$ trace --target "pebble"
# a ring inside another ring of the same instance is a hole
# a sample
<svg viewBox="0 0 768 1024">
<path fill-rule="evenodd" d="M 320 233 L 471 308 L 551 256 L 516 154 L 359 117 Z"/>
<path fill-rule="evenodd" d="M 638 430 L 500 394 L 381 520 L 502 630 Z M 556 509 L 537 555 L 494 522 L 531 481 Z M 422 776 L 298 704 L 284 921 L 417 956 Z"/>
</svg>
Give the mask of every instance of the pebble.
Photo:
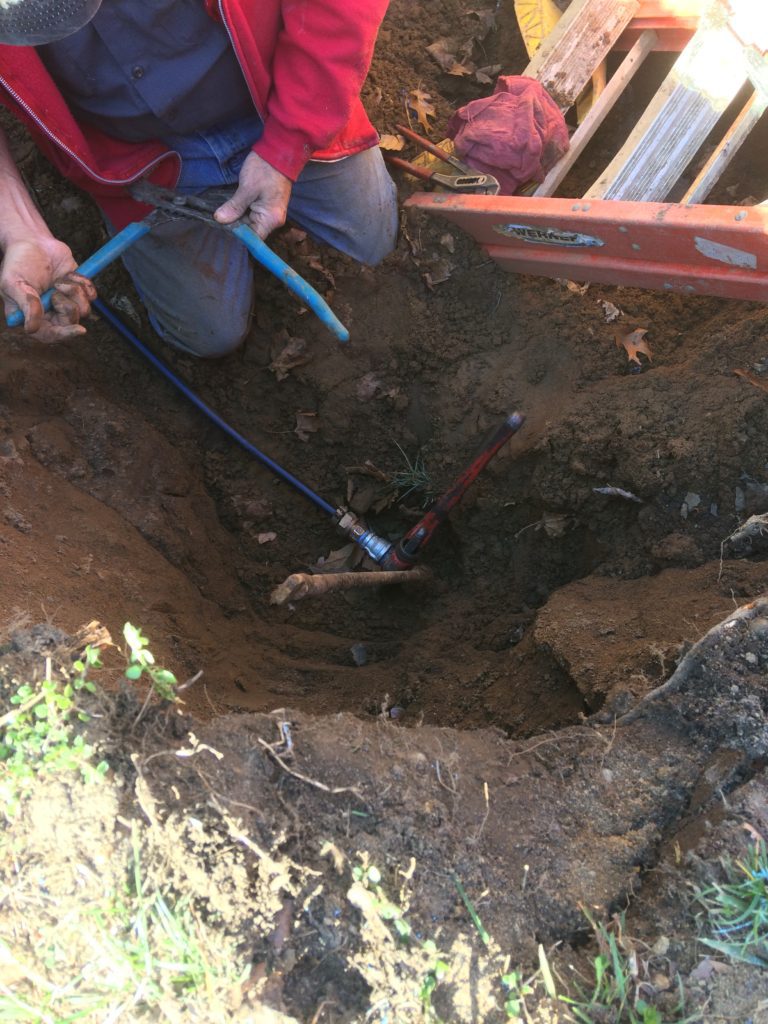
<svg viewBox="0 0 768 1024">
<path fill-rule="evenodd" d="M 368 660 L 368 654 L 366 646 L 364 643 L 356 643 L 350 648 L 350 652 L 355 665 L 361 667 L 367 664 Z"/>
</svg>

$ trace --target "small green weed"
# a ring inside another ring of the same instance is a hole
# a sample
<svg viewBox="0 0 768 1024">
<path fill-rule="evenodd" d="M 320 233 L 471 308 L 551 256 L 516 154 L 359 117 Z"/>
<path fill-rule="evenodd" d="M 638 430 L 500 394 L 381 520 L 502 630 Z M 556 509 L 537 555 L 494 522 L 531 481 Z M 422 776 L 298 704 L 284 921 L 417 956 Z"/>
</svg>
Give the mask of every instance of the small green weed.
<svg viewBox="0 0 768 1024">
<path fill-rule="evenodd" d="M 441 1024 L 432 1005 L 432 997 L 439 984 L 450 971 L 450 966 L 432 939 L 422 940 L 414 936 L 410 924 L 405 918 L 403 909 L 388 896 L 381 885 L 381 873 L 377 867 L 369 863 L 367 852 L 361 855 L 361 863 L 352 867 L 353 879 L 366 890 L 370 897 L 370 909 L 383 921 L 392 927 L 399 942 L 408 947 L 420 950 L 423 955 L 423 973 L 420 979 L 418 995 L 421 1012 L 421 1019 L 429 1024 Z"/>
<path fill-rule="evenodd" d="M 433 495 L 431 478 L 421 450 L 412 461 L 401 446 L 395 442 L 403 460 L 404 465 L 390 477 L 390 488 L 396 493 L 398 500 L 402 501 L 411 494 L 417 492 L 422 495 L 422 506 L 428 504 Z"/>
<path fill-rule="evenodd" d="M 681 989 L 676 1006 L 671 1009 L 672 1017 L 664 1017 L 656 1004 L 657 991 L 653 985 L 641 977 L 637 953 L 624 937 L 624 915 L 615 915 L 610 924 L 598 923 L 585 911 L 584 912 L 594 931 L 600 952 L 593 960 L 595 979 L 591 993 L 578 987 L 578 999 L 560 994 L 559 999 L 570 1007 L 574 1018 L 582 1024 L 603 1024 L 688 1024 L 701 1018 L 699 1014 L 683 1018 L 684 1001 Z"/>
<path fill-rule="evenodd" d="M 159 696 L 162 700 L 173 703 L 179 700 L 176 692 L 177 682 L 176 676 L 168 670 L 156 666 L 154 656 L 148 648 L 148 638 L 143 635 L 140 629 L 127 622 L 123 630 L 123 635 L 128 647 L 127 653 L 128 665 L 124 673 L 126 678 L 135 682 L 145 676 L 149 679 L 150 685 L 144 702 L 135 720 L 135 726 L 145 714 L 153 695 Z"/>
<path fill-rule="evenodd" d="M 381 885 L 381 873 L 377 867 L 367 863 L 367 857 L 363 856 L 363 863 L 352 867 L 352 877 L 371 893 L 373 898 L 372 903 L 373 908 L 381 919 L 392 924 L 398 937 L 406 942 L 411 936 L 411 927 L 405 919 L 401 908 L 388 898 Z"/>
<path fill-rule="evenodd" d="M 54 675 L 48 662 L 45 678 L 35 686 L 25 683 L 19 685 L 10 699 L 11 709 L 0 718 L 0 790 L 7 813 L 13 813 L 21 797 L 31 786 L 39 773 L 51 774 L 77 770 L 88 782 L 102 777 L 109 767 L 105 761 L 93 764 L 94 748 L 76 731 L 75 722 L 87 721 L 90 717 L 78 703 L 78 694 L 95 692 L 96 686 L 88 677 L 89 669 L 101 667 L 98 649 L 88 646 L 81 660 L 74 661 L 72 675 L 61 672 Z"/>
<path fill-rule="evenodd" d="M 155 693 L 164 700 L 172 702 L 177 699 L 175 688 L 177 684 L 177 679 L 173 673 L 165 669 L 160 668 L 155 665 L 155 658 L 147 647 L 148 639 L 141 633 L 140 629 L 127 622 L 122 631 L 128 647 L 128 656 L 129 664 L 125 671 L 125 677 L 135 682 L 145 674 L 150 680 L 151 685 Z"/>
<path fill-rule="evenodd" d="M 765 841 L 759 837 L 751 847 L 746 862 L 726 860 L 722 864 L 728 881 L 695 890 L 695 898 L 704 908 L 709 925 L 716 938 L 700 938 L 701 942 L 716 951 L 734 959 L 762 967 L 768 966 L 768 854 Z"/>
<path fill-rule="evenodd" d="M 504 1010 L 510 1020 L 521 1020 L 525 1012 L 525 996 L 534 994 L 534 989 L 530 983 L 531 979 L 525 980 L 521 970 L 512 970 L 502 975 L 501 980 L 506 996 L 504 1004 Z"/>
</svg>

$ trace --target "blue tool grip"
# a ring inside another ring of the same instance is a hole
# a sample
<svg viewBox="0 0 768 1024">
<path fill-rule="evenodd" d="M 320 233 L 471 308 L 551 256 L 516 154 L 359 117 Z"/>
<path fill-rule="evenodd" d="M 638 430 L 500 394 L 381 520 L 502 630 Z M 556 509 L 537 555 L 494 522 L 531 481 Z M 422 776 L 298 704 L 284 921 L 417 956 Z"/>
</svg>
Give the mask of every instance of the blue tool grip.
<svg viewBox="0 0 768 1024">
<path fill-rule="evenodd" d="M 241 241 L 257 261 L 280 280 L 306 305 L 310 308 L 341 342 L 348 342 L 350 333 L 339 320 L 325 301 L 314 288 L 269 248 L 247 224 L 239 224 L 232 229 L 232 233 Z"/>
<path fill-rule="evenodd" d="M 152 224 L 142 221 L 131 223 L 81 264 L 75 271 L 90 280 L 103 270 L 135 242 L 151 230 Z M 7 327 L 15 327 L 23 324 L 23 315 L 21 310 L 16 310 L 6 319 Z M 52 287 L 40 296 L 44 310 L 49 310 L 54 289 Z"/>
</svg>

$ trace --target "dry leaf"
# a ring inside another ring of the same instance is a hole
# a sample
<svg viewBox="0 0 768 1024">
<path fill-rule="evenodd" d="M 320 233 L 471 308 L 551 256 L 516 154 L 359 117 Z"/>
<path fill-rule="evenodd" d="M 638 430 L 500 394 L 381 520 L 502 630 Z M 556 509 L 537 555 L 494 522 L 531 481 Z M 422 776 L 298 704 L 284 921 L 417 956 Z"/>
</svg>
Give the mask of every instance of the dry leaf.
<svg viewBox="0 0 768 1024">
<path fill-rule="evenodd" d="M 283 348 L 270 364 L 269 369 L 274 372 L 279 382 L 287 378 L 291 369 L 304 365 L 311 360 L 311 356 L 307 351 L 306 341 L 300 338 L 291 338 L 284 334 L 288 339 Z"/>
<path fill-rule="evenodd" d="M 403 149 L 405 145 L 405 141 L 402 135 L 396 134 L 385 134 L 380 135 L 379 144 L 379 148 L 388 151 L 399 151 Z"/>
<path fill-rule="evenodd" d="M 311 257 L 308 262 L 308 266 L 322 274 L 329 283 L 331 288 L 335 290 L 335 280 L 334 276 L 330 270 L 324 266 L 318 257 Z"/>
<path fill-rule="evenodd" d="M 458 45 L 455 40 L 443 37 L 426 47 L 426 51 L 444 71 L 449 71 L 451 67 L 457 63 L 455 51 Z"/>
<path fill-rule="evenodd" d="M 347 507 L 357 514 L 362 515 L 368 512 L 377 496 L 377 483 L 370 477 L 349 477 L 347 483 Z"/>
<path fill-rule="evenodd" d="M 573 293 L 582 295 L 586 293 L 590 286 L 589 283 L 580 284 L 570 279 L 556 278 L 556 282 L 560 285 Z"/>
<path fill-rule="evenodd" d="M 436 118 L 436 111 L 434 106 L 431 101 L 431 95 L 419 88 L 409 91 L 406 102 L 407 106 L 416 116 L 418 122 L 428 135 L 432 129 L 428 118 Z"/>
<path fill-rule="evenodd" d="M 569 524 L 569 517 L 563 514 L 551 513 L 545 512 L 536 528 L 542 528 L 549 537 L 554 538 L 563 536 Z"/>
<path fill-rule="evenodd" d="M 353 542 L 339 549 L 331 551 L 327 557 L 318 559 L 317 563 L 310 568 L 314 574 L 325 574 L 349 571 L 357 567 L 364 556 L 363 550 Z"/>
<path fill-rule="evenodd" d="M 447 249 L 450 253 L 454 253 L 455 249 L 455 240 L 453 235 L 447 232 L 440 236 L 440 244 Z"/>
<path fill-rule="evenodd" d="M 473 33 L 473 38 L 480 42 L 485 39 L 488 34 L 496 29 L 496 10 L 491 9 L 469 10 L 466 14 L 477 18 L 479 22 L 477 29 Z"/>
<path fill-rule="evenodd" d="M 475 70 L 475 66 L 469 62 L 465 63 L 459 61 L 454 51 L 457 47 L 456 41 L 448 38 L 442 38 L 426 47 L 426 50 L 438 64 L 444 72 L 453 75 L 460 76 L 471 75 Z"/>
<path fill-rule="evenodd" d="M 621 310 L 614 304 L 606 300 L 599 300 L 600 304 L 603 308 L 606 322 L 610 323 L 617 319 L 621 314 Z"/>
<path fill-rule="evenodd" d="M 475 73 L 476 80 L 482 84 L 492 84 L 494 78 L 500 73 L 502 65 L 498 64 L 479 67 Z"/>
<path fill-rule="evenodd" d="M 424 281 L 431 290 L 437 285 L 448 281 L 455 269 L 455 265 L 444 259 L 436 259 L 431 265 L 431 269 L 423 274 Z"/>
<path fill-rule="evenodd" d="M 294 431 L 299 439 L 306 442 L 309 438 L 310 434 L 317 432 L 319 429 L 319 424 L 317 420 L 317 413 L 308 411 L 296 411 L 296 424 Z"/>
<path fill-rule="evenodd" d="M 359 401 L 366 402 L 374 398 L 382 389 L 382 382 L 373 372 L 369 372 L 358 381 L 356 389 L 356 396 Z"/>
<path fill-rule="evenodd" d="M 645 355 L 652 362 L 652 354 L 648 344 L 644 339 L 646 334 L 648 333 L 646 329 L 638 328 L 625 335 L 615 334 L 615 342 L 617 347 L 624 347 L 627 353 L 629 361 L 642 365 L 637 353 Z"/>
<path fill-rule="evenodd" d="M 274 541 L 277 537 L 277 533 L 269 531 L 271 532 L 265 532 L 257 534 L 257 540 L 260 545 Z"/>
<path fill-rule="evenodd" d="M 734 373 L 742 378 L 754 386 L 764 391 L 768 392 L 768 380 L 761 379 L 749 371 L 741 369 L 734 369 Z"/>
</svg>

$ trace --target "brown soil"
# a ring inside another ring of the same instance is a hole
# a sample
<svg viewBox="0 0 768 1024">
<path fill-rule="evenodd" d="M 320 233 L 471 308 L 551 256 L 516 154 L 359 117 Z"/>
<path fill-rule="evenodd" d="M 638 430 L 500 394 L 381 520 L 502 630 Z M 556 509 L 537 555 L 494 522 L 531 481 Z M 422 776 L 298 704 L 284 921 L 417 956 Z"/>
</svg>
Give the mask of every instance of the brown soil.
<svg viewBox="0 0 768 1024">
<path fill-rule="evenodd" d="M 396 892 L 413 857 L 408 916 L 423 937 L 438 936 L 455 972 L 433 998 L 438 1014 L 450 1021 L 500 1021 L 497 962 L 478 946 L 452 878 L 460 878 L 499 949 L 514 962 L 535 963 L 537 943 L 580 943 L 588 932 L 580 906 L 619 909 L 634 892 L 630 921 L 647 944 L 669 935 L 692 1005 L 706 1008 L 706 1020 L 758 1020 L 767 984 L 733 966 L 699 983 L 687 884 L 704 863 L 743 847 L 738 822 L 765 827 L 765 634 L 751 625 L 691 667 L 683 687 L 622 726 L 612 722 L 665 680 L 707 630 L 768 589 L 768 569 L 760 551 L 744 560 L 722 543 L 748 515 L 768 511 L 767 395 L 732 371 L 766 369 L 768 312 L 758 305 L 595 286 L 581 293 L 551 281 L 504 274 L 456 228 L 410 214 L 396 254 L 372 271 L 286 231 L 274 242 L 279 252 L 325 294 L 353 335 L 349 347 L 339 346 L 265 274 L 251 336 L 241 352 L 212 364 L 161 351 L 176 373 L 229 423 L 335 505 L 350 500 L 385 536 L 401 536 L 430 497 L 422 489 L 395 501 L 389 479 L 422 458 L 433 494 L 444 491 L 490 430 L 515 408 L 526 412 L 526 425 L 483 474 L 429 548 L 432 582 L 348 592 L 277 608 L 268 603 L 273 586 L 343 546 L 330 523 L 204 419 L 104 323 L 94 320 L 84 341 L 46 348 L 8 331 L 0 374 L 0 607 L 6 620 L 46 621 L 68 635 L 95 617 L 118 638 L 125 620 L 143 625 L 156 657 L 183 678 L 205 673 L 184 695 L 190 721 L 155 712 L 137 736 L 131 702 L 111 705 L 109 747 L 125 767 L 125 781 L 151 788 L 156 850 L 177 889 L 209 903 L 280 980 L 278 1005 L 301 1021 L 417 1020 L 407 988 L 425 967 L 382 937 L 365 895 L 350 888 L 350 867 L 363 852 Z M 441 35 L 467 36 L 477 18 L 455 0 L 392 1 L 365 96 L 379 130 L 394 131 L 408 88 L 425 87 L 437 105 L 437 138 L 450 111 L 488 87 L 440 72 L 423 49 Z M 22 164 L 53 229 L 83 258 L 101 242 L 92 207 L 30 152 Z M 244 847 L 215 874 L 193 869 L 182 819 L 192 808 L 213 837 L 204 862 L 211 866 L 231 839 L 223 806 L 283 868 L 271 890 Z M 518 74 L 525 62 L 510 2 L 505 2 L 478 61 Z M 725 177 L 715 198 L 760 195 L 766 139 L 761 128 Z M 124 271 L 113 267 L 99 281 L 102 293 L 159 353 Z M 104 860 L 117 872 L 127 853 L 104 823 L 116 813 L 113 793 L 83 842 L 105 845 Z M 189 730 L 225 756 L 199 768 L 157 755 L 185 745 Z M 635 373 L 613 333 L 644 327 L 654 358 Z M 602 163 L 629 105 L 642 103 L 649 81 L 633 89 L 586 158 Z M 289 338 L 305 339 L 311 359 L 278 381 L 271 365 Z M 282 720 L 293 723 L 293 776 L 267 754 Z M 33 857 L 50 858 L 54 845 L 31 819 Z M 302 440 L 294 430 L 298 411 L 314 412 L 317 429 Z M 273 928 L 290 900 L 289 936 L 275 943 Z M 633 493 L 639 502 L 595 492 L 608 484 Z M 78 801 L 70 801 L 75 831 L 89 818 Z M 326 841 L 340 852 L 336 868 L 319 852 Z M 617 323 L 607 323 L 602 299 L 622 310 Z M 245 999 L 235 1019 L 262 1019 Z M 20 654 L 31 636 L 11 630 Z"/>
</svg>

